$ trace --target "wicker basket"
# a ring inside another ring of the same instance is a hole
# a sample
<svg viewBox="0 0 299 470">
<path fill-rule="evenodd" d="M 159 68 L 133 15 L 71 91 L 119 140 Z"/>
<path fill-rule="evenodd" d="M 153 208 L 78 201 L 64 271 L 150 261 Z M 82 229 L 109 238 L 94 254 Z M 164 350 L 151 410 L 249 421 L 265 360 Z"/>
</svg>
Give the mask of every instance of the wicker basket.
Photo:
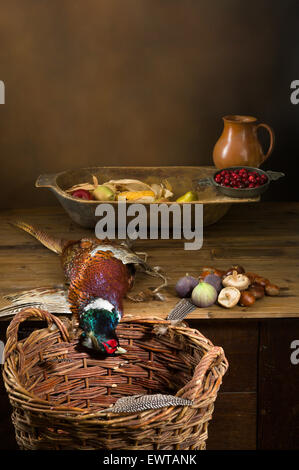
<svg viewBox="0 0 299 470">
<path fill-rule="evenodd" d="M 184 326 L 172 326 L 169 321 L 126 317 L 122 320 L 117 329 L 121 344 L 128 352 L 123 356 L 104 358 L 93 356 L 81 349 L 77 338 L 71 339 L 65 322 L 45 311 L 30 308 L 19 312 L 8 326 L 3 377 L 13 410 L 12 416 L 18 444 L 21 449 L 109 449 L 134 450 L 205 449 L 208 423 L 212 416 L 217 393 L 228 365 L 222 348 L 216 347 L 198 331 Z M 148 396 L 156 393 L 174 395 L 189 403 L 183 406 L 168 405 L 162 408 L 140 411 L 115 413 L 112 408 L 117 400 L 123 397 L 134 395 Z M 33 331 L 26 339 L 18 340 L 19 323 L 34 317 L 47 321 L 49 327 Z"/>
</svg>

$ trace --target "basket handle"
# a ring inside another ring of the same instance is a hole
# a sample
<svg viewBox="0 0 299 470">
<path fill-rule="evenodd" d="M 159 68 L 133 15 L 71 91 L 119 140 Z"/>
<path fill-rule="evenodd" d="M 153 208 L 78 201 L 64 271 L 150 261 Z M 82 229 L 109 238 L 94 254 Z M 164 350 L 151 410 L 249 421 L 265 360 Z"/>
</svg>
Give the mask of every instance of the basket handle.
<svg viewBox="0 0 299 470">
<path fill-rule="evenodd" d="M 213 364 L 216 360 L 220 361 L 224 361 L 227 369 L 228 363 L 225 357 L 222 347 L 215 346 L 204 355 L 195 369 L 194 374 L 191 380 L 181 389 L 179 391 L 176 396 L 193 401 L 197 399 L 203 394 L 201 389 L 204 377 Z M 225 368 L 220 378 L 223 376 L 226 369 Z M 221 384 L 221 380 L 219 384 Z"/>
<path fill-rule="evenodd" d="M 70 342 L 70 337 L 66 327 L 63 323 L 59 318 L 44 310 L 35 308 L 27 308 L 22 310 L 17 314 L 15 316 L 8 326 L 6 334 L 7 341 L 5 346 L 4 353 L 5 360 L 9 357 L 12 352 L 16 349 L 18 341 L 18 332 L 20 324 L 25 321 L 31 319 L 36 318 L 47 321 L 49 327 L 55 324 L 59 330 L 64 341 Z"/>
</svg>

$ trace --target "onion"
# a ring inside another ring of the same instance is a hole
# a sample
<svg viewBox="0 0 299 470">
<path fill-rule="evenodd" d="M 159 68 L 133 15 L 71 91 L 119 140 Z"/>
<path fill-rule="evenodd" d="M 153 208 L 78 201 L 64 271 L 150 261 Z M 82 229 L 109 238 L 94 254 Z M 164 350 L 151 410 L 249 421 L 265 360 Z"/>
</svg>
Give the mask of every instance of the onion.
<svg viewBox="0 0 299 470">
<path fill-rule="evenodd" d="M 212 305 L 216 302 L 217 298 L 217 292 L 215 288 L 210 284 L 206 282 L 201 282 L 193 289 L 192 294 L 192 302 L 197 306 L 202 308 L 211 306 Z"/>
</svg>

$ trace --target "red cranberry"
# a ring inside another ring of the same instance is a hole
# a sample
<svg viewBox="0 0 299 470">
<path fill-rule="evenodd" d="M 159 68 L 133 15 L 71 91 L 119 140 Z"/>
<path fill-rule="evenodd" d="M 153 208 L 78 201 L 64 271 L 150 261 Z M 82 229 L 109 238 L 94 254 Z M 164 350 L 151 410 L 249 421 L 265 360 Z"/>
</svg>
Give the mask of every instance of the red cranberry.
<svg viewBox="0 0 299 470">
<path fill-rule="evenodd" d="M 235 188 L 253 188 L 264 184 L 269 180 L 265 174 L 260 174 L 254 170 L 248 170 L 244 168 L 234 170 L 221 170 L 215 177 L 216 182 L 223 186 Z"/>
</svg>

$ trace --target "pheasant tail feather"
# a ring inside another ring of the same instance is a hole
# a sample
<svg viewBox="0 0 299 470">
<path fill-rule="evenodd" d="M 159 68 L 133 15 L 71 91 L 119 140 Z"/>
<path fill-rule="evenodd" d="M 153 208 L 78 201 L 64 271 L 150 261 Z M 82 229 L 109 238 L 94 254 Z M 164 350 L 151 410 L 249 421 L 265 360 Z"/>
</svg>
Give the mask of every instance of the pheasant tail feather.
<svg viewBox="0 0 299 470">
<path fill-rule="evenodd" d="M 31 235 L 39 241 L 45 246 L 52 251 L 58 254 L 61 254 L 64 246 L 66 242 L 65 240 L 54 237 L 41 230 L 37 227 L 32 226 L 22 221 L 17 220 L 10 222 L 10 224 L 23 230 Z"/>
</svg>

